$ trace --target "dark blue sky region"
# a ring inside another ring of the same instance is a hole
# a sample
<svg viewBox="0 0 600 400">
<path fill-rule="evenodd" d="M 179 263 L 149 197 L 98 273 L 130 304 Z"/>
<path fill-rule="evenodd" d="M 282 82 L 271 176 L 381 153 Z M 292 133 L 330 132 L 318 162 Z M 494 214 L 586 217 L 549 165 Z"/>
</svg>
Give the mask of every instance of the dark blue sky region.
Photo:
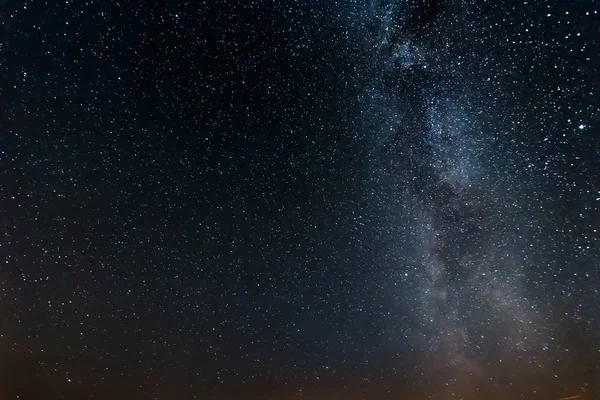
<svg viewBox="0 0 600 400">
<path fill-rule="evenodd" d="M 301 399 L 596 399 L 600 397 L 600 235 L 600 118 L 597 85 L 600 68 L 598 4 L 592 1 L 352 1 L 134 2 L 0 1 L 0 397 L 10 399 Z"/>
</svg>

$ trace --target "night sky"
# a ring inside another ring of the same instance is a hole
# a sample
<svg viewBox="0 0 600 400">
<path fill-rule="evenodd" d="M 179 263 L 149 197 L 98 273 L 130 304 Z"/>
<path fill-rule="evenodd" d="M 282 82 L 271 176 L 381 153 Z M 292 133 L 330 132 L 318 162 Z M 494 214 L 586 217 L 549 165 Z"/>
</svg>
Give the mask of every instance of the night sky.
<svg viewBox="0 0 600 400">
<path fill-rule="evenodd" d="M 589 0 L 468 1 L 450 0 L 143 1 L 71 0 L 1 0 L 0 5 L 0 399 L 263 399 L 267 400 L 600 399 L 600 26 L 599 3 Z"/>
</svg>

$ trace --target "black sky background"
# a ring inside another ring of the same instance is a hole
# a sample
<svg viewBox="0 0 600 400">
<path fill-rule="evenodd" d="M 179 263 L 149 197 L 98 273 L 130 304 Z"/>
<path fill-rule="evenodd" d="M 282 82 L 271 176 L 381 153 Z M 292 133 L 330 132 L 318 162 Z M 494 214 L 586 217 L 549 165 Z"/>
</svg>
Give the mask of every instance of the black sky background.
<svg viewBox="0 0 600 400">
<path fill-rule="evenodd" d="M 324 398 L 558 398 L 570 395 L 599 396 L 595 378 L 600 372 L 598 214 L 600 145 L 598 141 L 598 17 L 595 2 L 506 2 L 501 5 L 476 2 L 156 2 L 152 3 L 7 1 L 0 4 L 0 228 L 0 396 L 26 398 Z M 436 168 L 462 151 L 475 161 L 463 165 L 475 179 L 473 186 L 452 186 Z M 458 132 L 449 142 L 449 155 L 440 156 L 432 142 L 435 133 L 428 112 Z M 430 217 L 433 221 L 434 251 L 419 250 Z M 475 279 L 499 269 L 497 292 Z M 510 253 L 509 267 L 481 266 L 503 252 Z M 429 303 L 430 284 L 449 294 Z M 428 273 L 430 255 L 444 266 Z M 443 338 L 459 339 L 462 331 L 469 332 L 462 346 Z M 448 316 L 468 309 L 457 321 Z M 521 313 L 530 305 L 536 315 Z"/>
</svg>

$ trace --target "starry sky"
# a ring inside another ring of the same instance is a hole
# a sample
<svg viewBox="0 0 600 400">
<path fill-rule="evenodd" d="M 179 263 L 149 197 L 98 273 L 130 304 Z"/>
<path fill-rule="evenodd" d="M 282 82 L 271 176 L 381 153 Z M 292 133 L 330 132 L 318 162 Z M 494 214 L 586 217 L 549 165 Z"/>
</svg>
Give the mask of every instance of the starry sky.
<svg viewBox="0 0 600 400">
<path fill-rule="evenodd" d="M 263 399 L 267 400 L 600 399 L 600 5 L 594 1 L 366 0 L 197 1 L 1 0 L 0 17 L 0 399 Z"/>
</svg>

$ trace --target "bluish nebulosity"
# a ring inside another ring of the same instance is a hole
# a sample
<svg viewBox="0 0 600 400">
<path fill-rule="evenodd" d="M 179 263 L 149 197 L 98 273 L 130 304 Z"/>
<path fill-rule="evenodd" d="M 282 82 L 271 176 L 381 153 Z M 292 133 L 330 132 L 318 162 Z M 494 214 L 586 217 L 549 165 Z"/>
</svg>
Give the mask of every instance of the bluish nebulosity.
<svg viewBox="0 0 600 400">
<path fill-rule="evenodd" d="M 540 263 L 547 260 L 546 247 L 553 246 L 553 253 L 569 250 L 565 244 L 551 240 L 540 247 L 542 229 L 557 229 L 564 221 L 551 221 L 555 226 L 545 226 L 543 211 L 559 206 L 553 183 L 544 182 L 549 159 L 540 175 L 531 162 L 522 169 L 517 166 L 530 156 L 521 154 L 523 145 L 514 126 L 529 123 L 518 111 L 515 98 L 500 106 L 498 90 L 489 90 L 489 81 L 497 85 L 504 83 L 502 77 L 493 74 L 493 67 L 515 61 L 498 52 L 498 46 L 487 48 L 477 41 L 485 41 L 487 19 L 492 19 L 479 4 L 432 2 L 374 2 L 363 4 L 350 24 L 363 42 L 369 67 L 363 95 L 365 132 L 361 137 L 370 151 L 372 190 L 377 193 L 372 204 L 380 209 L 383 220 L 380 237 L 392 236 L 391 243 L 383 252 L 387 268 L 383 279 L 402 301 L 403 313 L 419 310 L 411 337 L 421 337 L 420 351 L 436 360 L 434 369 L 451 377 L 445 383 L 450 395 L 470 398 L 480 396 L 484 387 L 499 387 L 493 381 L 498 371 L 488 360 L 495 359 L 514 365 L 538 360 L 540 369 L 547 360 L 547 351 L 562 351 L 564 344 L 557 341 L 556 314 L 552 300 L 539 292 L 539 287 L 548 283 L 542 276 L 552 274 L 551 269 L 541 272 Z M 537 180 L 538 211 L 527 201 L 530 179 Z M 474 43 L 461 43 L 460 35 L 471 35 Z M 465 23 L 462 30 L 452 31 L 453 22 Z M 581 296 L 597 298 L 598 292 L 593 290 Z M 534 49 L 541 44 L 533 41 L 526 42 Z M 506 135 L 512 131 L 515 135 L 508 141 Z M 512 119 L 510 125 L 501 119 Z M 478 81 L 490 73 L 483 83 Z"/>
<path fill-rule="evenodd" d="M 401 259 L 385 267 L 398 270 L 416 283 L 416 294 L 402 302 L 409 307 L 404 312 L 417 311 L 415 334 L 424 338 L 424 353 L 429 353 L 456 378 L 460 376 L 463 391 L 471 392 L 471 381 L 478 382 L 492 375 L 486 371 L 490 355 L 501 354 L 508 360 L 540 353 L 551 339 L 545 321 L 545 311 L 527 294 L 526 275 L 533 262 L 532 239 L 522 236 L 532 222 L 523 216 L 518 191 L 512 191 L 511 182 L 520 180 L 519 172 L 506 175 L 507 183 L 490 178 L 489 173 L 500 154 L 487 159 L 484 155 L 493 153 L 494 137 L 482 125 L 478 107 L 484 99 L 473 105 L 470 89 L 463 81 L 474 66 L 466 60 L 464 67 L 448 42 L 453 39 L 438 32 L 437 25 L 443 23 L 442 11 L 455 15 L 467 12 L 459 5 L 422 4 L 421 8 L 392 3 L 370 7 L 367 22 L 377 26 L 365 47 L 372 50 L 372 79 L 365 90 L 369 105 L 365 119 L 373 118 L 376 129 L 370 132 L 373 137 L 367 139 L 373 159 L 371 167 L 375 190 L 399 189 L 383 194 L 376 204 L 383 209 L 389 224 L 401 224 L 404 232 L 398 233 L 395 246 L 401 246 Z M 403 298 L 404 287 L 394 289 Z"/>
</svg>

